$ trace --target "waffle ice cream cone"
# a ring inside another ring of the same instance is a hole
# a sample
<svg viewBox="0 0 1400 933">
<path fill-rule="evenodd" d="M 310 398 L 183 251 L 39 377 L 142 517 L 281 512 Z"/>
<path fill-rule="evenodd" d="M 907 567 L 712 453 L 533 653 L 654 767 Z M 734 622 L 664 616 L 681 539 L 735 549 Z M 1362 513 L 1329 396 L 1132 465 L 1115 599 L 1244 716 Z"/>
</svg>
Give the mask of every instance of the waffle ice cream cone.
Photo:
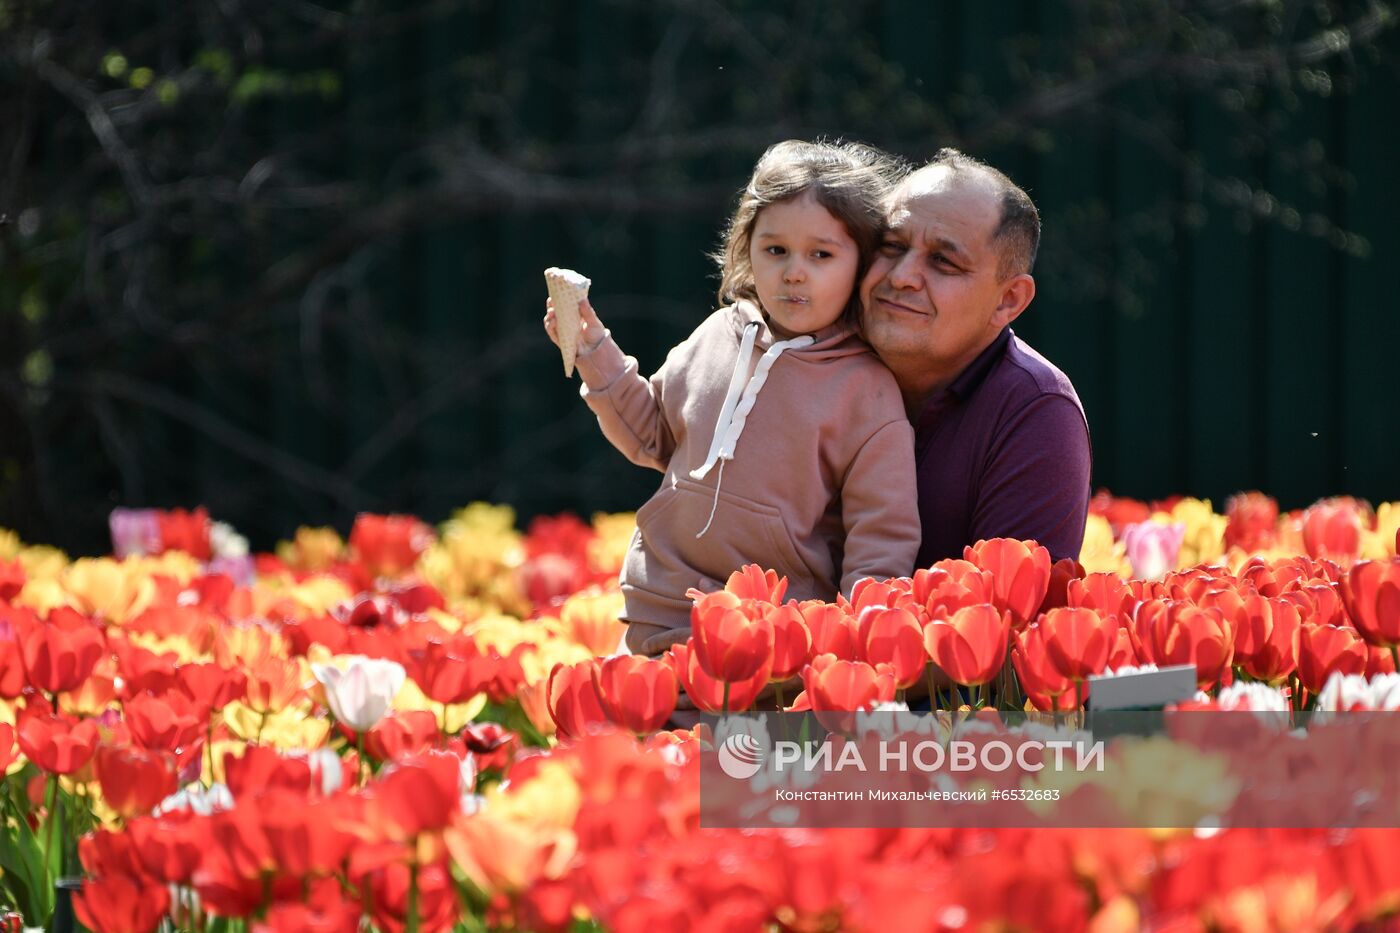
<svg viewBox="0 0 1400 933">
<path fill-rule="evenodd" d="M 545 277 L 556 318 L 558 343 L 562 354 L 565 376 L 572 376 L 577 353 L 581 323 L 579 308 L 580 300 L 586 299 L 591 280 L 572 270 L 552 267 L 545 270 Z"/>
</svg>

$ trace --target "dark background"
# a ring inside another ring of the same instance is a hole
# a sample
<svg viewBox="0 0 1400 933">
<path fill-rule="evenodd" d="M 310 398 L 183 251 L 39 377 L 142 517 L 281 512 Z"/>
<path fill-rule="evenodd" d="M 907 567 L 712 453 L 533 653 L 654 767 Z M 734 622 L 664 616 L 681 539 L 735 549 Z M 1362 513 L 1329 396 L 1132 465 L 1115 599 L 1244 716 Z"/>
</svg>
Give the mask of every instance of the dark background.
<svg viewBox="0 0 1400 933">
<path fill-rule="evenodd" d="M 0 526 L 82 553 L 104 552 L 111 506 L 206 506 L 265 548 L 303 522 L 348 527 L 357 510 L 410 511 L 434 522 L 475 498 L 510 503 L 522 513 L 635 509 L 659 478 L 629 465 L 602 440 L 540 327 L 545 266 L 572 266 L 592 276 L 595 307 L 647 372 L 713 308 L 714 268 L 706 258 L 757 155 L 781 138 L 857 137 L 917 161 L 950 144 L 997 164 L 1032 193 L 1045 219 L 1036 301 L 1016 329 L 1072 376 L 1091 419 L 1097 485 L 1140 498 L 1184 493 L 1213 498 L 1256 487 L 1297 508 L 1329 493 L 1400 499 L 1400 421 L 1393 412 L 1400 332 L 1390 287 L 1397 258 L 1395 155 L 1400 152 L 1397 14 L 1393 4 L 1358 2 L 707 2 L 680 0 L 358 2 L 0 0 L 0 258 Z"/>
</svg>

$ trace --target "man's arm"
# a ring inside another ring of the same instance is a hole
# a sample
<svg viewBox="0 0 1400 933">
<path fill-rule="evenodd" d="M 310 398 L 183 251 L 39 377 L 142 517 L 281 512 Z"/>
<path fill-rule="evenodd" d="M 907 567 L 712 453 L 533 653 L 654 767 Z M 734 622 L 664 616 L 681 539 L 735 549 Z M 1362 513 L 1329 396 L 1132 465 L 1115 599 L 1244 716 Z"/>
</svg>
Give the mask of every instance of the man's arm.
<svg viewBox="0 0 1400 933">
<path fill-rule="evenodd" d="M 1091 448 L 1087 425 L 1078 405 L 1061 395 L 1043 395 L 1034 400 L 1003 426 L 1000 439 L 991 451 L 978 487 L 977 501 L 972 514 L 969 543 L 995 537 L 1035 540 L 1048 549 L 1053 560 L 1078 557 L 1082 546 L 1090 494 Z"/>
</svg>

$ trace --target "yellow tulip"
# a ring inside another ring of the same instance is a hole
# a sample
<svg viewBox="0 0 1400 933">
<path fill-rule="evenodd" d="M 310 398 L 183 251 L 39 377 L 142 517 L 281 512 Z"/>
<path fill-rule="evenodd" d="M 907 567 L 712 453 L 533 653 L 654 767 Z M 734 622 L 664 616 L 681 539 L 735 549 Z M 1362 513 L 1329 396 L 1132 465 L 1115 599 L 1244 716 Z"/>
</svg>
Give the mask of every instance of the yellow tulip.
<svg viewBox="0 0 1400 933">
<path fill-rule="evenodd" d="M 344 542 L 334 528 L 301 526 L 297 530 L 293 541 L 279 541 L 276 547 L 277 556 L 290 568 L 301 571 L 323 571 L 345 554 Z"/>
<path fill-rule="evenodd" d="M 230 703 L 224 710 L 223 719 L 232 732 L 246 742 L 255 742 L 287 750 L 296 749 L 309 750 L 322 747 L 328 738 L 330 727 L 328 719 L 312 717 L 309 704 L 299 704 L 265 715 L 241 703 Z"/>
<path fill-rule="evenodd" d="M 1110 523 L 1103 516 L 1091 514 L 1087 517 L 1085 537 L 1080 556 L 1080 561 L 1087 573 L 1104 572 L 1117 573 L 1125 578 L 1131 576 L 1131 566 L 1121 543 L 1115 543 Z"/>
<path fill-rule="evenodd" d="M 173 655 L 181 664 L 206 661 L 210 655 L 201 651 L 183 635 L 161 636 L 146 632 L 125 632 L 124 635 L 130 643 L 144 648 L 158 655 L 167 654 Z"/>
<path fill-rule="evenodd" d="M 1383 560 L 1396 555 L 1396 537 L 1400 527 L 1400 501 L 1381 503 L 1376 510 L 1377 527 L 1375 531 L 1363 531 L 1361 559 Z"/>
<path fill-rule="evenodd" d="M 30 577 L 13 601 L 15 605 L 25 606 L 42 615 L 57 607 L 64 606 L 78 608 L 76 599 L 67 592 L 56 578 L 34 578 Z"/>
<path fill-rule="evenodd" d="M 325 613 L 337 606 L 349 601 L 354 595 L 349 586 L 339 579 L 328 575 L 316 575 L 287 590 L 287 596 L 299 606 L 311 613 Z"/>
<path fill-rule="evenodd" d="M 73 562 L 62 575 L 61 580 L 64 587 L 74 599 L 82 612 L 91 615 L 97 615 L 118 624 L 128 621 L 147 607 L 154 595 L 155 589 L 152 579 L 136 565 L 123 563 L 107 558 L 82 558 Z"/>
<path fill-rule="evenodd" d="M 133 556 L 126 558 L 124 563 L 147 575 L 158 575 L 172 578 L 182 585 L 186 585 L 204 572 L 203 568 L 199 561 L 184 551 L 168 551 L 156 556 Z"/>
<path fill-rule="evenodd" d="M 1153 516 L 1154 520 L 1161 520 L 1165 523 L 1180 523 L 1185 526 L 1185 534 L 1178 562 L 1178 567 L 1188 567 L 1203 563 L 1214 562 L 1225 554 L 1224 531 L 1228 521 L 1226 516 L 1214 513 L 1210 501 L 1190 498 L 1180 500 L 1168 516 L 1161 514 Z"/>
<path fill-rule="evenodd" d="M 11 529 L 0 528 L 0 559 L 13 560 L 24 546 L 18 534 Z"/>
<path fill-rule="evenodd" d="M 620 591 L 607 591 L 593 590 L 571 595 L 561 607 L 560 616 L 566 634 L 576 642 L 590 650 L 595 656 L 606 656 L 616 651 L 620 643 L 625 627 L 619 620 L 623 609 L 623 598 Z"/>
<path fill-rule="evenodd" d="M 26 576 L 29 580 L 40 579 L 56 580 L 68 565 L 68 556 L 62 551 L 53 547 L 41 545 L 23 547 L 16 555 L 25 569 Z"/>
<path fill-rule="evenodd" d="M 572 827 L 576 821 L 582 802 L 582 792 L 576 779 L 568 766 L 552 761 L 540 766 L 529 780 L 521 784 L 495 785 L 486 793 L 486 809 L 502 819 L 518 824 L 565 829 Z"/>
<path fill-rule="evenodd" d="M 446 705 L 432 700 L 424 695 L 415 681 L 407 679 L 398 692 L 390 708 L 401 711 L 420 710 L 430 710 L 447 733 L 454 734 L 476 718 L 486 708 L 487 698 L 484 694 L 480 694 L 462 703 Z"/>
<path fill-rule="evenodd" d="M 615 574 L 620 571 L 635 531 L 635 512 L 610 514 L 598 512 L 592 516 L 592 526 L 598 537 L 589 543 L 587 553 L 590 567 L 597 572 Z"/>
</svg>

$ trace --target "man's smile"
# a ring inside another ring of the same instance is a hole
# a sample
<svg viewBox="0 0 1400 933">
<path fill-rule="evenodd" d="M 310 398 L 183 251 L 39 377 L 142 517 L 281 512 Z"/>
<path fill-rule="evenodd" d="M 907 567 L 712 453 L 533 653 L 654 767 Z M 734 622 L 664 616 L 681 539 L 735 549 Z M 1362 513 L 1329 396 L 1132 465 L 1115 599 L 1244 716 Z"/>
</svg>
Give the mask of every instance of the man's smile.
<svg viewBox="0 0 1400 933">
<path fill-rule="evenodd" d="M 877 303 L 889 311 L 928 316 L 928 312 L 891 299 L 887 297 L 876 295 L 874 299 Z"/>
</svg>

